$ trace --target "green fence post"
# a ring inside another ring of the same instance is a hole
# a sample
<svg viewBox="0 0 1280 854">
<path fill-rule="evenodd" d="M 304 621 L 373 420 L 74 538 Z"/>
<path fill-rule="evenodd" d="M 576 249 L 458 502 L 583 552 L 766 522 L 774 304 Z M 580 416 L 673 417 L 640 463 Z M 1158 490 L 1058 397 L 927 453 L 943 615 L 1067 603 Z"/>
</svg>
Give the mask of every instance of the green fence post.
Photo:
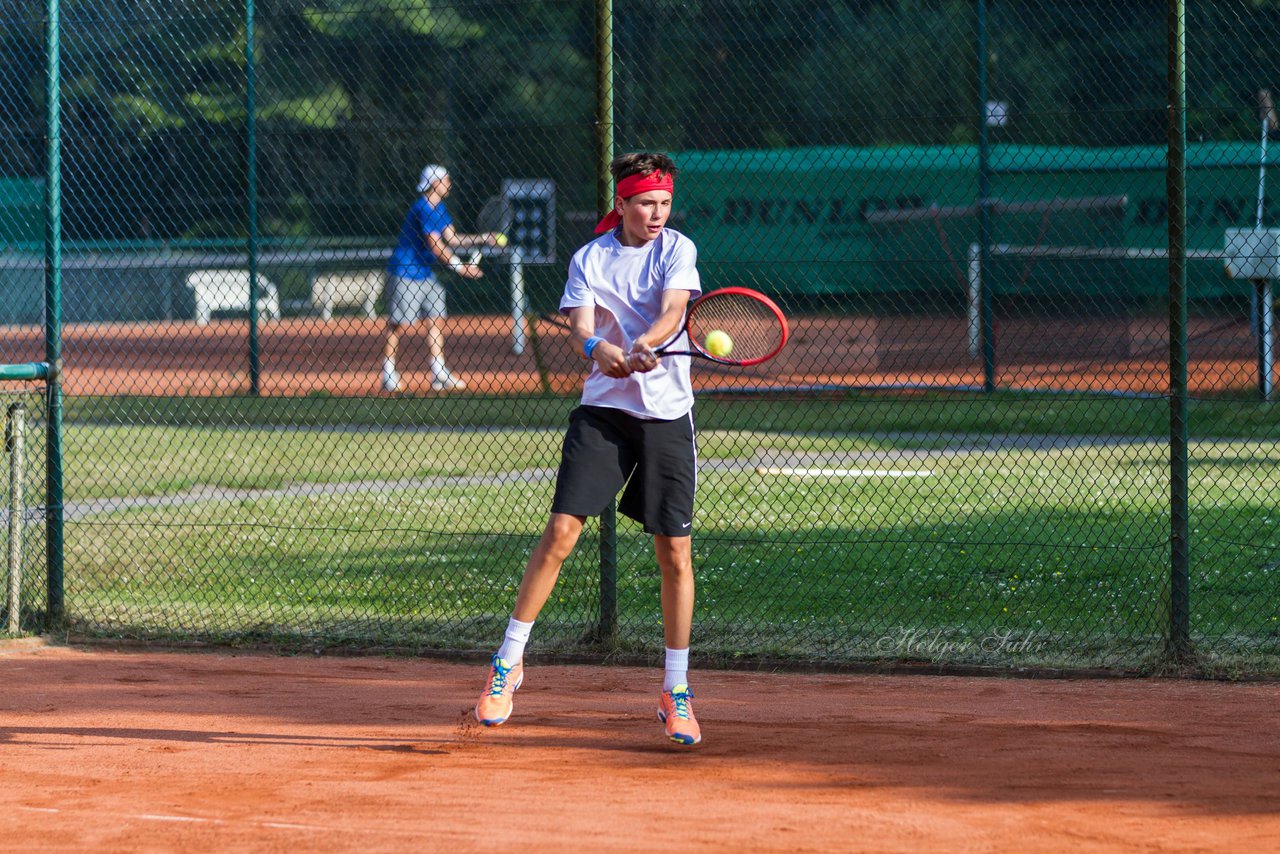
<svg viewBox="0 0 1280 854">
<path fill-rule="evenodd" d="M 45 174 L 45 360 L 48 365 L 46 439 L 46 498 L 47 628 L 52 629 L 62 624 L 64 616 L 63 545 L 62 437 L 61 352 L 62 264 L 60 98 L 60 0 L 47 0 L 46 39 L 46 130 L 47 158 Z"/>
<path fill-rule="evenodd" d="M 612 0 L 597 0 L 596 12 L 597 38 L 597 81 L 596 104 L 597 146 L 598 157 L 597 196 L 599 214 L 603 215 L 612 208 L 614 191 L 609 167 L 613 157 L 614 146 L 613 31 Z M 615 639 L 617 627 L 616 501 L 611 501 L 600 517 L 599 563 L 600 577 L 600 608 L 598 628 L 598 639 L 607 645 Z"/>
<path fill-rule="evenodd" d="M 1186 256 L 1186 102 L 1185 79 L 1185 0 L 1169 0 L 1167 77 L 1168 113 L 1168 147 L 1166 171 L 1166 188 L 1168 206 L 1169 302 L 1170 462 L 1170 518 L 1171 522 L 1170 611 L 1168 654 L 1174 661 L 1186 661 L 1191 655 L 1189 598 L 1188 405 Z"/>
<path fill-rule="evenodd" d="M 987 0 L 979 0 L 977 9 L 978 45 L 978 93 L 979 107 L 978 136 L 978 174 L 979 256 L 980 286 L 977 294 L 983 374 L 983 390 L 987 393 L 995 391 L 995 356 L 993 306 L 990 294 L 991 271 L 990 162 L 988 120 L 988 68 L 989 56 L 987 36 Z"/>
<path fill-rule="evenodd" d="M 246 42 L 245 46 L 246 82 L 247 159 L 246 168 L 247 228 L 247 243 L 249 278 L 249 349 L 250 393 L 255 396 L 260 395 L 260 379 L 261 369 L 258 334 L 259 330 L 258 298 L 260 291 L 258 280 L 258 209 L 256 158 L 256 66 L 254 46 L 255 18 L 254 0 L 246 0 Z"/>
</svg>

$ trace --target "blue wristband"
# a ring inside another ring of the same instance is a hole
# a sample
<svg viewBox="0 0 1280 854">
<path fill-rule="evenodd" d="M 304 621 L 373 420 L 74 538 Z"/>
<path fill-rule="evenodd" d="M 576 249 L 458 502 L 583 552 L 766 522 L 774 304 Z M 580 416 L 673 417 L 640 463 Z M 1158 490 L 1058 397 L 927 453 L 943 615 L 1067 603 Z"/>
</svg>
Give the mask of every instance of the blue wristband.
<svg viewBox="0 0 1280 854">
<path fill-rule="evenodd" d="M 585 356 L 590 359 L 596 346 L 605 340 L 604 338 L 594 336 L 589 338 L 588 338 L 583 347 L 583 351 Z"/>
</svg>

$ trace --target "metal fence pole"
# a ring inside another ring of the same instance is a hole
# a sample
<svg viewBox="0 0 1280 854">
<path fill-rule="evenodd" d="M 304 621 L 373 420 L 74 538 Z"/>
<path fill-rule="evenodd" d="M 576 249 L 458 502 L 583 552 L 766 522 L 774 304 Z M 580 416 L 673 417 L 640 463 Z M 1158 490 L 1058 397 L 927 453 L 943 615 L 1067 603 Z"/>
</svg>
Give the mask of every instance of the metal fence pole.
<svg viewBox="0 0 1280 854">
<path fill-rule="evenodd" d="M 978 86 L 979 90 L 978 155 L 979 272 L 980 285 L 976 297 L 981 334 L 981 349 L 983 368 L 983 391 L 989 393 L 995 391 L 995 353 L 993 307 L 990 291 L 991 234 L 992 228 L 990 210 L 990 164 L 988 114 L 988 68 L 989 56 L 987 36 L 987 0 L 979 0 L 977 9 L 978 21 Z"/>
<path fill-rule="evenodd" d="M 613 12 L 611 0 L 597 0 L 596 10 L 597 64 L 596 116 L 598 162 L 597 185 L 597 207 L 601 216 L 613 207 L 613 183 L 609 167 L 613 158 L 614 146 Z M 609 643 L 615 637 L 617 628 L 617 575 L 616 534 L 617 518 L 616 501 L 611 501 L 600 517 L 599 563 L 600 577 L 600 606 L 598 636 L 602 642 Z"/>
<path fill-rule="evenodd" d="M 247 149 L 246 155 L 247 241 L 249 281 L 249 355 L 250 393 L 255 396 L 259 395 L 261 370 L 259 344 L 259 316 L 258 305 L 260 290 L 258 279 L 258 203 L 256 157 L 256 68 L 254 37 L 255 29 L 255 15 L 254 0 L 246 0 L 246 42 L 245 46 Z"/>
<path fill-rule="evenodd" d="M 48 365 L 46 441 L 46 512 L 47 622 L 50 627 L 60 625 L 64 614 L 63 565 L 62 418 L 61 370 L 62 318 L 61 126 L 60 101 L 60 0 L 47 0 L 46 37 L 46 131 L 47 155 L 45 175 L 45 360 Z"/>
<path fill-rule="evenodd" d="M 25 408 L 22 403 L 15 403 L 8 406 L 6 426 L 6 449 L 9 455 L 10 466 L 8 570 L 7 607 L 7 630 L 11 635 L 20 632 L 20 596 L 22 572 L 23 538 L 23 520 L 24 434 Z"/>
<path fill-rule="evenodd" d="M 1191 656 L 1190 627 L 1188 465 L 1188 400 L 1187 331 L 1188 313 L 1186 283 L 1186 142 L 1185 11 L 1184 0 L 1168 0 L 1168 21 L 1167 94 L 1168 98 L 1168 147 L 1166 171 L 1166 186 L 1168 209 L 1168 247 L 1170 430 L 1170 536 L 1171 550 L 1168 655 L 1179 662 Z"/>
</svg>

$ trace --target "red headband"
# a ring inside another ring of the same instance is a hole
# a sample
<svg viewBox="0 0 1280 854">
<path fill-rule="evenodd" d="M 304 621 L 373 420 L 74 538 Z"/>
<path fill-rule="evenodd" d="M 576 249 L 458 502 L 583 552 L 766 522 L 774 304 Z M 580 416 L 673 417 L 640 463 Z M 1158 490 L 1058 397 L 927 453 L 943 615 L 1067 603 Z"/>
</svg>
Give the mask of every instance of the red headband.
<svg viewBox="0 0 1280 854">
<path fill-rule="evenodd" d="M 634 174 L 620 180 L 617 185 L 616 196 L 626 198 L 646 192 L 661 190 L 674 193 L 674 175 L 657 170 L 647 174 Z M 603 234 L 612 230 L 621 222 L 621 218 L 614 208 L 595 227 L 595 234 Z"/>
</svg>

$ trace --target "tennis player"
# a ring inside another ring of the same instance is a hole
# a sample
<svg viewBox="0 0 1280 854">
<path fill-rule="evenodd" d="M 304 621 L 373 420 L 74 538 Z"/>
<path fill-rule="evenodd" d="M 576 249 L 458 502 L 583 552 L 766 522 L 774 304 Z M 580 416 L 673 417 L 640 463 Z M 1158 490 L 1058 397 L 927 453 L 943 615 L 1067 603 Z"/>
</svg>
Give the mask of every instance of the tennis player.
<svg viewBox="0 0 1280 854">
<path fill-rule="evenodd" d="M 424 319 L 428 325 L 428 344 L 433 391 L 463 390 L 465 383 L 450 372 L 444 360 L 444 337 L 439 322 L 447 316 L 445 291 L 434 271 L 434 263 L 443 263 L 463 278 L 478 279 L 484 274 L 478 265 L 465 262 L 453 251 L 458 248 L 498 244 L 498 234 L 458 234 L 443 201 L 452 189 L 452 179 L 444 166 L 432 164 L 423 168 L 417 187 L 420 196 L 409 209 L 403 221 L 397 245 L 387 262 L 387 294 L 388 316 L 381 381 L 384 391 L 395 392 L 401 385 L 396 363 L 400 332 Z"/>
<path fill-rule="evenodd" d="M 504 641 L 492 658 L 489 679 L 474 712 L 478 720 L 489 727 L 503 724 L 513 711 L 513 696 L 524 678 L 523 654 L 536 618 L 552 592 L 562 566 L 576 544 L 588 516 L 599 515 L 621 490 L 620 510 L 651 533 L 661 577 L 661 600 L 665 639 L 665 675 L 657 712 L 670 740 L 689 746 L 701 740 L 687 677 L 694 594 L 691 542 L 696 469 L 689 356 L 657 357 L 653 350 L 680 332 L 686 307 L 701 291 L 692 240 L 666 226 L 672 205 L 676 167 L 668 155 L 640 152 L 619 157 L 610 165 L 616 186 L 614 209 L 595 228 L 600 236 L 575 252 L 559 309 L 569 317 L 574 343 L 592 364 L 584 384 L 581 403 L 570 415 L 549 519 L 540 540 L 527 563 Z"/>
</svg>

